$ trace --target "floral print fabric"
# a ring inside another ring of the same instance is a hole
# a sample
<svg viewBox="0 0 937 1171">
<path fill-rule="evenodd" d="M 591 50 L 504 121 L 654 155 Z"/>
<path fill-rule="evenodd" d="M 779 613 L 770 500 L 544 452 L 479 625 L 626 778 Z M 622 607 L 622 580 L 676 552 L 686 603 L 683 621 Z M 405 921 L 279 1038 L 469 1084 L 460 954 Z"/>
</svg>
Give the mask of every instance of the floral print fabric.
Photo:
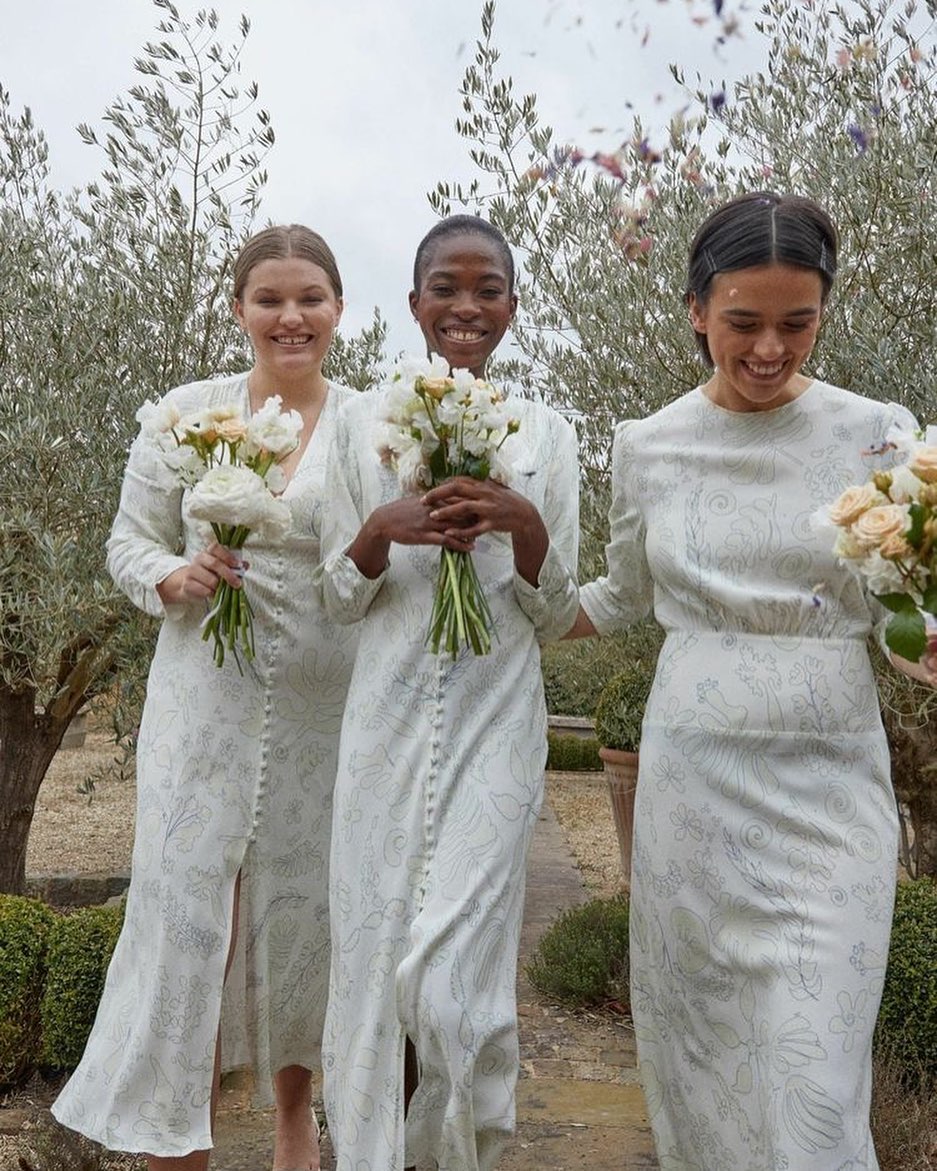
<svg viewBox="0 0 937 1171">
<path fill-rule="evenodd" d="M 515 981 L 527 848 L 542 797 L 546 720 L 537 641 L 558 636 L 572 625 L 578 606 L 576 583 L 578 479 L 575 438 L 569 424 L 539 404 L 514 398 L 509 405 L 522 424 L 514 437 L 515 487 L 538 506 L 552 541 L 536 590 L 515 575 L 510 537 L 496 533 L 478 541 L 473 557 L 494 617 L 495 638 L 489 655 L 434 656 L 424 649 L 440 550 L 424 546 L 392 545 L 388 569 L 376 582 L 363 578 L 344 552 L 372 510 L 400 495 L 396 474 L 378 460 L 371 421 L 382 413 L 377 395 L 349 404 L 339 421 L 329 474 L 337 489 L 323 523 L 322 583 L 330 618 L 360 623 L 361 639 L 341 736 L 331 868 L 333 965 L 323 1050 L 326 1108 L 339 1171 L 399 1171 L 409 1165 L 437 1165 L 443 1171 L 488 1171 L 514 1122 L 514 1092 L 518 1063 Z M 412 1038 L 420 1065 L 420 1084 L 403 1121 L 404 1036 Z"/>
<path fill-rule="evenodd" d="M 138 740 L 136 833 L 125 923 L 112 960 L 96 1021 L 81 1062 L 53 1108 L 58 1120 L 111 1148 L 173 1157 L 211 1146 L 209 1107 L 215 1041 L 221 1016 L 223 1067 L 252 1063 L 260 1101 L 270 1101 L 272 1074 L 289 1063 L 317 1068 L 329 965 L 327 877 L 333 788 L 340 721 L 356 643 L 355 630 L 326 622 L 310 580 L 318 555 L 326 454 L 340 402 L 354 392 L 332 384 L 314 433 L 283 496 L 293 517 L 285 540 L 272 544 L 248 538 L 246 587 L 255 615 L 256 660 L 240 674 L 230 653 L 219 670 L 198 630 L 205 606 L 172 606 L 161 627 Z M 158 616 L 165 613 L 154 586 L 211 540 L 210 531 L 187 516 L 187 495 L 167 481 L 151 448 L 138 438 L 131 452 L 119 510 L 108 545 L 113 577 L 137 605 Z M 232 402 L 248 410 L 247 375 L 185 386 L 169 393 L 181 412 Z M 241 871 L 239 931 L 233 966 L 222 997 L 235 879 Z"/>
<path fill-rule="evenodd" d="M 632 1002 L 642 1075 L 662 1171 L 849 1171 L 878 1168 L 868 1126 L 872 1035 L 885 972 L 896 869 L 897 821 L 888 757 L 866 645 L 874 615 L 855 578 L 835 561 L 825 537 L 813 533 L 811 514 L 882 461 L 864 455 L 903 411 L 815 381 L 799 398 L 771 412 L 734 413 L 718 408 L 698 389 L 646 420 L 619 425 L 613 453 L 614 490 L 608 576 L 582 589 L 583 606 L 600 632 L 653 611 L 667 633 L 644 721 L 637 795 L 632 885 Z"/>
</svg>

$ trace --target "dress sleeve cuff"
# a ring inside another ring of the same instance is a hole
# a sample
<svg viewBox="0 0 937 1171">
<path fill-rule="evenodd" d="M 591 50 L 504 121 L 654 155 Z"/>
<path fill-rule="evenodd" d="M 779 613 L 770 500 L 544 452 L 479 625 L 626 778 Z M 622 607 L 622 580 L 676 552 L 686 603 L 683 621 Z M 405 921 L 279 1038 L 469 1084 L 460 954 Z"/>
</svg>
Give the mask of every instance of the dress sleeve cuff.
<svg viewBox="0 0 937 1171">
<path fill-rule="evenodd" d="M 340 624 L 350 624 L 363 618 L 383 584 L 387 574 L 386 566 L 379 576 L 373 579 L 366 577 L 346 553 L 340 552 L 327 559 L 321 568 L 321 583 L 325 608 L 330 619 Z"/>
<path fill-rule="evenodd" d="M 538 576 L 538 583 L 535 587 L 514 571 L 514 590 L 519 606 L 534 625 L 538 641 L 543 643 L 559 639 L 573 626 L 578 612 L 579 598 L 575 578 L 551 542 Z"/>
</svg>

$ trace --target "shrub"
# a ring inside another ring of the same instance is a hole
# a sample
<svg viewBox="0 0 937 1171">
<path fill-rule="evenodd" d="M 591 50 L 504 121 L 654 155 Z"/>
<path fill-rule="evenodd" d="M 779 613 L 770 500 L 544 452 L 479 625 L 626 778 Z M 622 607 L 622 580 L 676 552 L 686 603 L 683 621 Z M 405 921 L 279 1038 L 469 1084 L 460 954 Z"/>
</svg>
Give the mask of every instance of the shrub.
<svg viewBox="0 0 937 1171">
<path fill-rule="evenodd" d="M 882 1001 L 876 1033 L 876 1044 L 879 1049 L 900 1055 L 909 1085 L 919 1085 L 924 1079 L 937 1077 L 937 882 L 928 877 L 913 881 L 899 883 Z"/>
<path fill-rule="evenodd" d="M 548 731 L 548 746 L 547 769 L 557 771 L 602 771 L 602 762 L 598 754 L 598 743 L 594 736 L 582 737 L 571 734 L 561 734 Z"/>
<path fill-rule="evenodd" d="M 609 899 L 594 899 L 561 915 L 542 936 L 526 969 L 528 977 L 539 992 L 571 1007 L 582 1007 L 615 1001 L 625 1006 L 629 1004 L 628 980 L 629 958 L 629 908 L 626 898 L 617 897 Z"/>
<path fill-rule="evenodd" d="M 42 1065 L 58 1069 L 73 1069 L 80 1059 L 97 1010 L 108 965 L 123 921 L 124 905 L 122 901 L 116 905 L 85 907 L 57 918 L 50 937 L 48 952 L 48 970 L 41 1007 L 42 1037 L 40 1060 Z"/>
<path fill-rule="evenodd" d="M 40 1033 L 39 1005 L 45 969 L 47 940 L 56 916 L 40 901 L 19 896 L 0 895 L 0 1085 L 13 1084 L 35 1065 Z"/>
<path fill-rule="evenodd" d="M 640 658 L 632 661 L 629 666 L 611 679 L 602 692 L 595 713 L 595 731 L 598 742 L 602 747 L 635 752 L 639 749 L 642 722 L 647 698 L 653 681 L 655 665 L 654 659 Z"/>
<path fill-rule="evenodd" d="M 541 651 L 541 663 L 547 709 L 551 715 L 593 717 L 601 691 L 610 679 L 636 658 L 655 659 L 664 634 L 655 622 L 645 622 L 600 638 L 560 642 L 544 646 Z"/>
</svg>

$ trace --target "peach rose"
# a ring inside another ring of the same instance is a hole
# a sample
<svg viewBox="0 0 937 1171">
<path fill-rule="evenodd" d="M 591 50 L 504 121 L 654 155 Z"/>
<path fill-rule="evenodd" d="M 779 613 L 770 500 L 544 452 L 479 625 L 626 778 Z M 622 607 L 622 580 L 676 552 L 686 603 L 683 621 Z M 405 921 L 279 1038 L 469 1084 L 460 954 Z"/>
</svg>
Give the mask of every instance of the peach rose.
<svg viewBox="0 0 937 1171">
<path fill-rule="evenodd" d="M 888 504 L 873 506 L 862 513 L 852 527 L 852 533 L 859 542 L 868 548 L 881 546 L 885 539 L 894 536 L 903 536 L 909 525 L 908 508 L 903 505 Z"/>
<path fill-rule="evenodd" d="M 846 489 L 830 507 L 829 516 L 833 524 L 840 526 L 850 526 L 862 514 L 874 505 L 880 503 L 884 498 L 873 482 L 868 482 L 860 486 L 852 486 Z"/>
<path fill-rule="evenodd" d="M 453 383 L 451 379 L 447 377 L 443 377 L 429 378 L 423 377 L 419 379 L 419 387 L 433 398 L 439 401 L 445 396 L 446 392 L 452 389 Z"/>
<path fill-rule="evenodd" d="M 882 558 L 893 561 L 905 561 L 913 557 L 914 551 L 912 547 L 901 533 L 892 533 L 884 539 L 879 547 L 879 553 Z"/>
<path fill-rule="evenodd" d="M 246 425 L 243 419 L 239 417 L 231 417 L 219 421 L 216 428 L 218 436 L 223 440 L 229 443 L 240 442 L 246 436 L 247 430 Z"/>
<path fill-rule="evenodd" d="M 929 484 L 937 482 L 937 446 L 926 446 L 919 449 L 914 455 L 910 463 L 911 470 L 923 481 Z"/>
</svg>

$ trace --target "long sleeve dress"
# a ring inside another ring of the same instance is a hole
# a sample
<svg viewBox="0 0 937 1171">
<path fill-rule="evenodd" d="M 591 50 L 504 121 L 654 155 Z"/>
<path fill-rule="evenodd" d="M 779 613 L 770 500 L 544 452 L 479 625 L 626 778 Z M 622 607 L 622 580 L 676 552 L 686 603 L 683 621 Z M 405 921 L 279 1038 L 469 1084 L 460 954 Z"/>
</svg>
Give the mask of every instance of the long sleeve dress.
<svg viewBox="0 0 937 1171">
<path fill-rule="evenodd" d="M 380 464 L 368 419 L 381 414 L 379 397 L 347 405 L 337 427 L 329 475 L 336 485 L 323 525 L 322 581 L 327 613 L 335 621 L 359 623 L 361 638 L 341 734 L 331 868 L 333 966 L 323 1048 L 326 1111 L 340 1171 L 391 1171 L 436 1160 L 440 1171 L 487 1171 L 513 1127 L 518 1056 L 515 980 L 528 844 L 542 798 L 547 726 L 537 642 L 558 637 L 570 627 L 577 611 L 578 476 L 575 437 L 569 424 L 538 402 L 511 400 L 521 428 L 514 437 L 515 487 L 539 508 L 551 540 L 536 589 L 515 574 L 510 536 L 493 533 L 478 541 L 473 557 L 494 617 L 496 636 L 488 656 L 432 654 L 424 647 L 440 553 L 437 547 L 392 545 L 387 570 L 374 582 L 363 577 L 344 552 L 374 508 L 401 496 L 395 473 Z M 403 1123 L 403 1044 L 409 1035 L 416 1049 L 421 1078 Z"/>
<path fill-rule="evenodd" d="M 849 1171 L 878 1168 L 868 1125 L 872 1037 L 885 971 L 896 873 L 897 819 L 888 756 L 866 644 L 875 616 L 858 582 L 837 560 L 810 517 L 849 484 L 863 481 L 882 459 L 866 455 L 903 411 L 815 381 L 800 397 L 770 412 L 734 413 L 714 405 L 699 388 L 644 421 L 620 424 L 613 448 L 613 497 L 607 576 L 582 588 L 582 605 L 601 633 L 653 611 L 666 634 L 644 720 L 637 789 L 631 900 L 632 1002 L 640 1065 L 661 1166 L 664 1171 Z"/>
<path fill-rule="evenodd" d="M 220 669 L 213 662 L 211 645 L 199 637 L 204 604 L 163 606 L 154 587 L 211 540 L 209 528 L 187 516 L 187 493 L 167 484 L 151 445 L 141 435 L 132 447 L 118 512 L 108 546 L 108 565 L 117 584 L 145 611 L 164 618 L 152 664 L 138 741 L 136 830 L 125 922 L 111 962 L 98 1014 L 81 1062 L 52 1109 L 58 1120 L 110 1148 L 172 1157 L 212 1146 L 209 1109 L 218 1020 L 223 1023 L 222 1066 L 253 1064 L 259 1098 L 270 1101 L 272 1074 L 288 1064 L 317 1068 L 327 989 L 329 952 L 327 871 L 338 736 L 356 640 L 355 632 L 327 621 L 309 581 L 319 556 L 318 527 L 326 486 L 325 458 L 340 403 L 354 392 L 331 384 L 318 424 L 282 497 L 293 512 L 290 530 L 276 545 L 250 537 L 244 551 L 249 563 L 244 585 L 254 611 L 256 659 L 240 673 L 230 653 Z M 182 413 L 232 402 L 248 412 L 247 375 L 178 387 L 168 395 Z M 236 876 L 241 873 L 239 930 L 233 965 L 221 999 Z"/>
</svg>

